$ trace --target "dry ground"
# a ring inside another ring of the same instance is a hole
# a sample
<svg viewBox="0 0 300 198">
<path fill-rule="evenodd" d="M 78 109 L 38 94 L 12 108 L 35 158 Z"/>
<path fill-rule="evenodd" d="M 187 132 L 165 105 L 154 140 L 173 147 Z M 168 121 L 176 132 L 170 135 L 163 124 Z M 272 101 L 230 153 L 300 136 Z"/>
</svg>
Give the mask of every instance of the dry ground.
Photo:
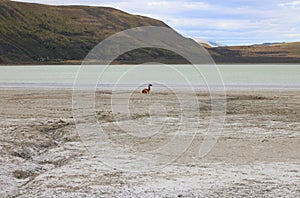
<svg viewBox="0 0 300 198">
<path fill-rule="evenodd" d="M 76 130 L 72 112 L 72 92 L 64 90 L 59 91 L 43 90 L 7 90 L 1 89 L 0 97 L 0 197 L 115 197 L 195 197 L 244 196 L 267 197 L 300 197 L 300 92 L 290 91 L 229 92 L 227 96 L 227 114 L 224 126 L 224 130 L 211 152 L 205 158 L 199 158 L 198 153 L 211 117 L 211 105 L 209 95 L 200 92 L 197 97 L 201 108 L 194 108 L 191 104 L 190 117 L 200 112 L 200 128 L 192 143 L 186 152 L 172 163 L 165 167 L 145 172 L 135 170 L 131 172 L 117 169 L 101 163 L 117 156 L 96 157 L 87 151 Z M 99 122 L 108 134 L 110 139 L 118 145 L 130 145 L 135 151 L 142 152 L 164 145 L 180 125 L 178 103 L 174 94 L 159 92 L 147 96 L 133 95 L 130 100 L 131 116 L 125 115 L 112 111 L 110 102 L 111 94 L 107 92 L 97 92 L 96 115 Z M 157 112 L 157 121 L 166 120 L 167 127 L 163 128 L 164 133 L 148 137 L 136 138 L 125 133 L 117 126 L 133 119 L 143 124 Z M 150 114 L 147 106 L 152 102 L 160 103 L 166 108 L 165 112 L 155 108 Z M 124 155 L 124 163 L 139 163 L 134 159 L 127 159 Z M 181 138 L 186 138 L 190 135 L 187 130 L 187 135 Z"/>
</svg>

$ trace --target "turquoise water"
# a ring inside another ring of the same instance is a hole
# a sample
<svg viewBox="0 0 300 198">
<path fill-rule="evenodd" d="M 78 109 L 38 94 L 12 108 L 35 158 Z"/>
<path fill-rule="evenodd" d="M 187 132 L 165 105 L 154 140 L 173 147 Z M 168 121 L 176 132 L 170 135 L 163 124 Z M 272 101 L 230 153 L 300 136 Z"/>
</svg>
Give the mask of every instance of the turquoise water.
<svg viewBox="0 0 300 198">
<path fill-rule="evenodd" d="M 74 81 L 78 83 L 95 83 L 107 86 L 113 85 L 124 86 L 145 84 L 149 82 L 162 86 L 166 85 L 179 86 L 185 86 L 189 85 L 196 86 L 205 86 L 207 83 L 216 86 L 221 86 L 223 82 L 226 87 L 247 88 L 283 88 L 300 89 L 300 65 L 232 65 L 204 66 L 176 65 L 165 65 L 161 66 L 155 65 L 147 65 L 135 66 L 121 65 L 117 66 L 104 67 L 86 66 L 82 68 L 79 66 L 0 66 L 0 87 L 50 87 L 54 88 L 65 87 L 65 88 L 72 87 Z M 79 75 L 76 74 L 80 71 Z"/>
</svg>

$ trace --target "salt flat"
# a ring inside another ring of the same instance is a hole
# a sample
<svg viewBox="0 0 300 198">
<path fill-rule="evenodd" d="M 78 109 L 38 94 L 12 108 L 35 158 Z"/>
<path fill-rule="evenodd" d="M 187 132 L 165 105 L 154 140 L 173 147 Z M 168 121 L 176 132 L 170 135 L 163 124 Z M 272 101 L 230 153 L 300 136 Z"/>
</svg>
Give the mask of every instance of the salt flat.
<svg viewBox="0 0 300 198">
<path fill-rule="evenodd" d="M 269 197 L 279 196 L 290 197 L 296 197 L 300 195 L 300 106 L 300 91 L 233 91 L 227 92 L 226 100 L 227 104 L 224 128 L 211 152 L 203 158 L 199 158 L 199 149 L 204 139 L 211 116 L 211 100 L 209 95 L 204 92 L 197 93 L 197 99 L 199 106 L 187 103 L 190 108 L 187 115 L 193 120 L 199 114 L 198 130 L 194 137 L 191 132 L 193 125 L 180 137 L 183 141 L 187 138 L 193 137 L 191 144 L 183 154 L 177 157 L 174 161 L 159 168 L 146 171 L 117 169 L 114 164 L 106 164 L 112 159 L 123 157 L 117 155 L 105 155 L 97 156 L 89 151 L 76 129 L 75 124 L 83 123 L 89 118 L 84 118 L 75 122 L 72 107 L 72 91 L 64 90 L 51 90 L 1 89 L 0 94 L 0 153 L 0 193 L 1 197 L 5 196 L 28 197 L 47 197 L 51 196 L 68 197 L 126 197 L 130 196 L 141 197 L 167 197 L 242 196 Z M 162 146 L 169 142 L 181 123 L 180 119 L 181 111 L 175 94 L 167 92 L 153 92 L 149 95 L 132 94 L 129 101 L 131 114 L 127 115 L 112 109 L 111 99 L 113 95 L 109 92 L 100 92 L 96 92 L 95 117 L 116 147 L 129 148 L 137 153 L 142 153 Z M 151 134 L 149 130 L 143 129 L 148 135 L 143 136 L 133 129 L 132 133 L 123 127 L 130 125 L 132 120 L 142 126 L 152 122 L 166 125 L 160 129 L 153 127 L 159 132 Z M 136 155 L 124 155 L 122 160 L 130 167 L 134 167 L 135 163 L 141 163 Z M 174 153 L 157 153 L 161 159 L 171 159 Z M 191 93 L 185 93 L 186 98 L 190 97 Z M 113 97 L 122 98 L 122 93 Z"/>
</svg>

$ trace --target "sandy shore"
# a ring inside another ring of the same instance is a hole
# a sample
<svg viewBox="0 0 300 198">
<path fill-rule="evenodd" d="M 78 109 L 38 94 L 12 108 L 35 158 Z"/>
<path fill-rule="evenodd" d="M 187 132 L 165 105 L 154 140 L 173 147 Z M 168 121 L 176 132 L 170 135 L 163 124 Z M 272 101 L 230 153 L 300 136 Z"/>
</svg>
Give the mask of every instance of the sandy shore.
<svg viewBox="0 0 300 198">
<path fill-rule="evenodd" d="M 187 150 L 172 163 L 165 167 L 145 172 L 120 170 L 101 163 L 117 156 L 106 155 L 105 159 L 91 154 L 82 142 L 76 130 L 72 109 L 72 92 L 65 90 L 58 91 L 42 90 L 0 89 L 0 197 L 153 197 L 217 197 L 221 196 L 284 197 L 296 197 L 300 195 L 300 91 L 232 91 L 227 93 L 227 106 L 224 130 L 218 139 L 217 143 L 208 155 L 203 158 L 199 158 L 199 150 L 211 117 L 211 103 L 209 95 L 202 93 L 197 94 L 197 98 L 200 108 L 191 107 L 189 115 L 192 119 L 195 114 L 200 112 L 199 122 L 200 128 Z M 181 114 L 175 94 L 160 92 L 154 92 L 148 96 L 134 95 L 130 98 L 131 117 L 111 110 L 110 99 L 112 95 L 108 92 L 96 92 L 96 117 L 99 122 L 108 133 L 110 139 L 118 145 L 130 145 L 133 150 L 141 152 L 162 146 L 171 140 L 172 132 L 180 126 L 177 116 Z M 123 124 L 131 120 L 135 120 L 141 124 L 146 123 L 150 118 L 148 105 L 158 103 L 163 106 L 152 110 L 151 114 L 157 113 L 157 117 L 151 117 L 159 122 L 166 121 L 167 127 L 163 128 L 164 133 L 140 138 L 133 137 L 118 128 L 117 124 Z M 135 163 L 135 159 L 123 159 L 128 163 Z M 187 130 L 187 134 L 182 136 L 183 140 L 189 135 Z"/>
</svg>

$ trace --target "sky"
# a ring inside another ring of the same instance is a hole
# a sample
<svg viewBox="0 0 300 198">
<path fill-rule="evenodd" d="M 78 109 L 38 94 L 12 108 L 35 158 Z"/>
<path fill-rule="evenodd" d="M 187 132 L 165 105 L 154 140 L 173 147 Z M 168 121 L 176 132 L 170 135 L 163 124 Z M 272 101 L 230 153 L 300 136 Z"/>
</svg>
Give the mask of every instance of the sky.
<svg viewBox="0 0 300 198">
<path fill-rule="evenodd" d="M 187 37 L 198 38 L 228 45 L 244 45 L 274 42 L 287 42 L 300 41 L 300 0 L 204 0 L 200 1 L 188 0 L 150 0 L 146 1 L 136 0 L 78 0 L 17 0 L 24 2 L 31 2 L 58 5 L 80 5 L 103 6 L 113 7 L 127 12 L 133 14 L 142 15 L 158 19 L 163 21 L 183 35 Z"/>
</svg>

